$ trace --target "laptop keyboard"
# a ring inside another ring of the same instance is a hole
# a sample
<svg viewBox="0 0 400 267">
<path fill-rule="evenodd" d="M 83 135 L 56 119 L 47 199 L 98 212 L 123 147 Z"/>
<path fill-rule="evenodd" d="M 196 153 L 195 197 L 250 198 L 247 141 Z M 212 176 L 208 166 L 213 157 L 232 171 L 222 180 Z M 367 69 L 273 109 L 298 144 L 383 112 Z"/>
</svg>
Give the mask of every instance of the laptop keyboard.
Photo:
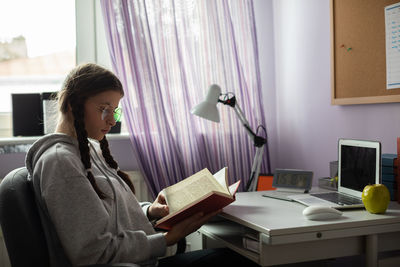
<svg viewBox="0 0 400 267">
<path fill-rule="evenodd" d="M 349 196 L 335 192 L 329 192 L 331 193 L 317 194 L 310 194 L 313 196 L 318 197 L 322 199 L 336 203 L 340 205 L 348 205 L 359 204 L 363 204 L 362 200 L 360 199 Z"/>
</svg>

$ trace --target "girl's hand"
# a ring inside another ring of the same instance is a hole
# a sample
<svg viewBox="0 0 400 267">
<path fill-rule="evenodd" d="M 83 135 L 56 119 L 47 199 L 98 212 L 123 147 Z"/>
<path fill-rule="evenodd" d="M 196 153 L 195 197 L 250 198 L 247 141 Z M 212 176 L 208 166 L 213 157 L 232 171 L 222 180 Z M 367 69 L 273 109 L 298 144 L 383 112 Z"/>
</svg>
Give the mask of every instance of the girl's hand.
<svg viewBox="0 0 400 267">
<path fill-rule="evenodd" d="M 151 205 L 148 210 L 148 218 L 151 220 L 158 219 L 165 216 L 169 214 L 169 209 L 166 203 L 166 201 L 164 195 L 160 192 L 157 197 L 156 199 Z"/>
</svg>

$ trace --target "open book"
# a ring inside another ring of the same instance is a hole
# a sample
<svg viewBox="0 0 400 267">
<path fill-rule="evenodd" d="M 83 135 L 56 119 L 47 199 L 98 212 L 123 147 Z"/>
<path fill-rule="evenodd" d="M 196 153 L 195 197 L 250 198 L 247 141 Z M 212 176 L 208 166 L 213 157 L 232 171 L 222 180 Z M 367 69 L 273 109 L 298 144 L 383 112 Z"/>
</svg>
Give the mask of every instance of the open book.
<svg viewBox="0 0 400 267">
<path fill-rule="evenodd" d="M 183 180 L 175 184 L 164 189 L 163 191 L 169 210 L 169 215 L 161 218 L 154 227 L 167 230 L 171 229 L 173 225 L 199 212 L 210 213 L 226 206 L 235 200 L 235 194 L 240 184 L 240 180 L 232 185 L 228 187 L 227 168 L 225 167 L 213 175 L 206 168 Z"/>
</svg>

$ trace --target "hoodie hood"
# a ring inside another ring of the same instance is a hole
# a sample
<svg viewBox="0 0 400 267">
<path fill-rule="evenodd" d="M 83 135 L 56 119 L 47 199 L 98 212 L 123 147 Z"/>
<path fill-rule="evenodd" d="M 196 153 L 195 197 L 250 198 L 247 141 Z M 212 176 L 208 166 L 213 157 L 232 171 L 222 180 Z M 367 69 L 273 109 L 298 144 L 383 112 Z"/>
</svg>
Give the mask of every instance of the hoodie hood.
<svg viewBox="0 0 400 267">
<path fill-rule="evenodd" d="M 30 175 L 34 174 L 33 173 L 33 167 L 40 158 L 45 151 L 50 147 L 58 143 L 65 143 L 74 145 L 79 152 L 77 139 L 65 134 L 56 133 L 54 134 L 50 134 L 42 137 L 35 142 L 33 144 L 29 150 L 26 156 L 25 163 L 27 169 Z"/>
</svg>

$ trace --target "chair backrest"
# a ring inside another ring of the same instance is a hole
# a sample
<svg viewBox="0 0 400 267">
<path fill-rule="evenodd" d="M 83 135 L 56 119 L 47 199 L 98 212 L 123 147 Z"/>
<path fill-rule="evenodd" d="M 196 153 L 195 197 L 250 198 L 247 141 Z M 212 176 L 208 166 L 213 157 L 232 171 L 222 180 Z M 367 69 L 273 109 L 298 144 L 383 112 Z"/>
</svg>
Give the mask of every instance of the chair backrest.
<svg viewBox="0 0 400 267">
<path fill-rule="evenodd" d="M 43 267 L 50 267 L 49 253 L 46 239 L 35 198 L 32 181 L 28 177 L 28 172 L 26 168 L 22 167 L 12 171 L 0 182 L 0 224 L 12 267 L 38 266 Z M 138 267 L 138 265 L 130 263 L 116 263 L 114 264 L 100 264 L 88 265 L 85 267 Z M 64 266 L 69 266 L 69 262 L 66 261 Z"/>
<path fill-rule="evenodd" d="M 25 167 L 11 171 L 0 183 L 0 222 L 5 242 L 11 263 L 13 267 L 26 266 L 40 266 L 45 267 L 49 266 L 49 256 L 45 237 L 35 200 L 32 183 L 28 178 L 28 173 Z"/>
</svg>

